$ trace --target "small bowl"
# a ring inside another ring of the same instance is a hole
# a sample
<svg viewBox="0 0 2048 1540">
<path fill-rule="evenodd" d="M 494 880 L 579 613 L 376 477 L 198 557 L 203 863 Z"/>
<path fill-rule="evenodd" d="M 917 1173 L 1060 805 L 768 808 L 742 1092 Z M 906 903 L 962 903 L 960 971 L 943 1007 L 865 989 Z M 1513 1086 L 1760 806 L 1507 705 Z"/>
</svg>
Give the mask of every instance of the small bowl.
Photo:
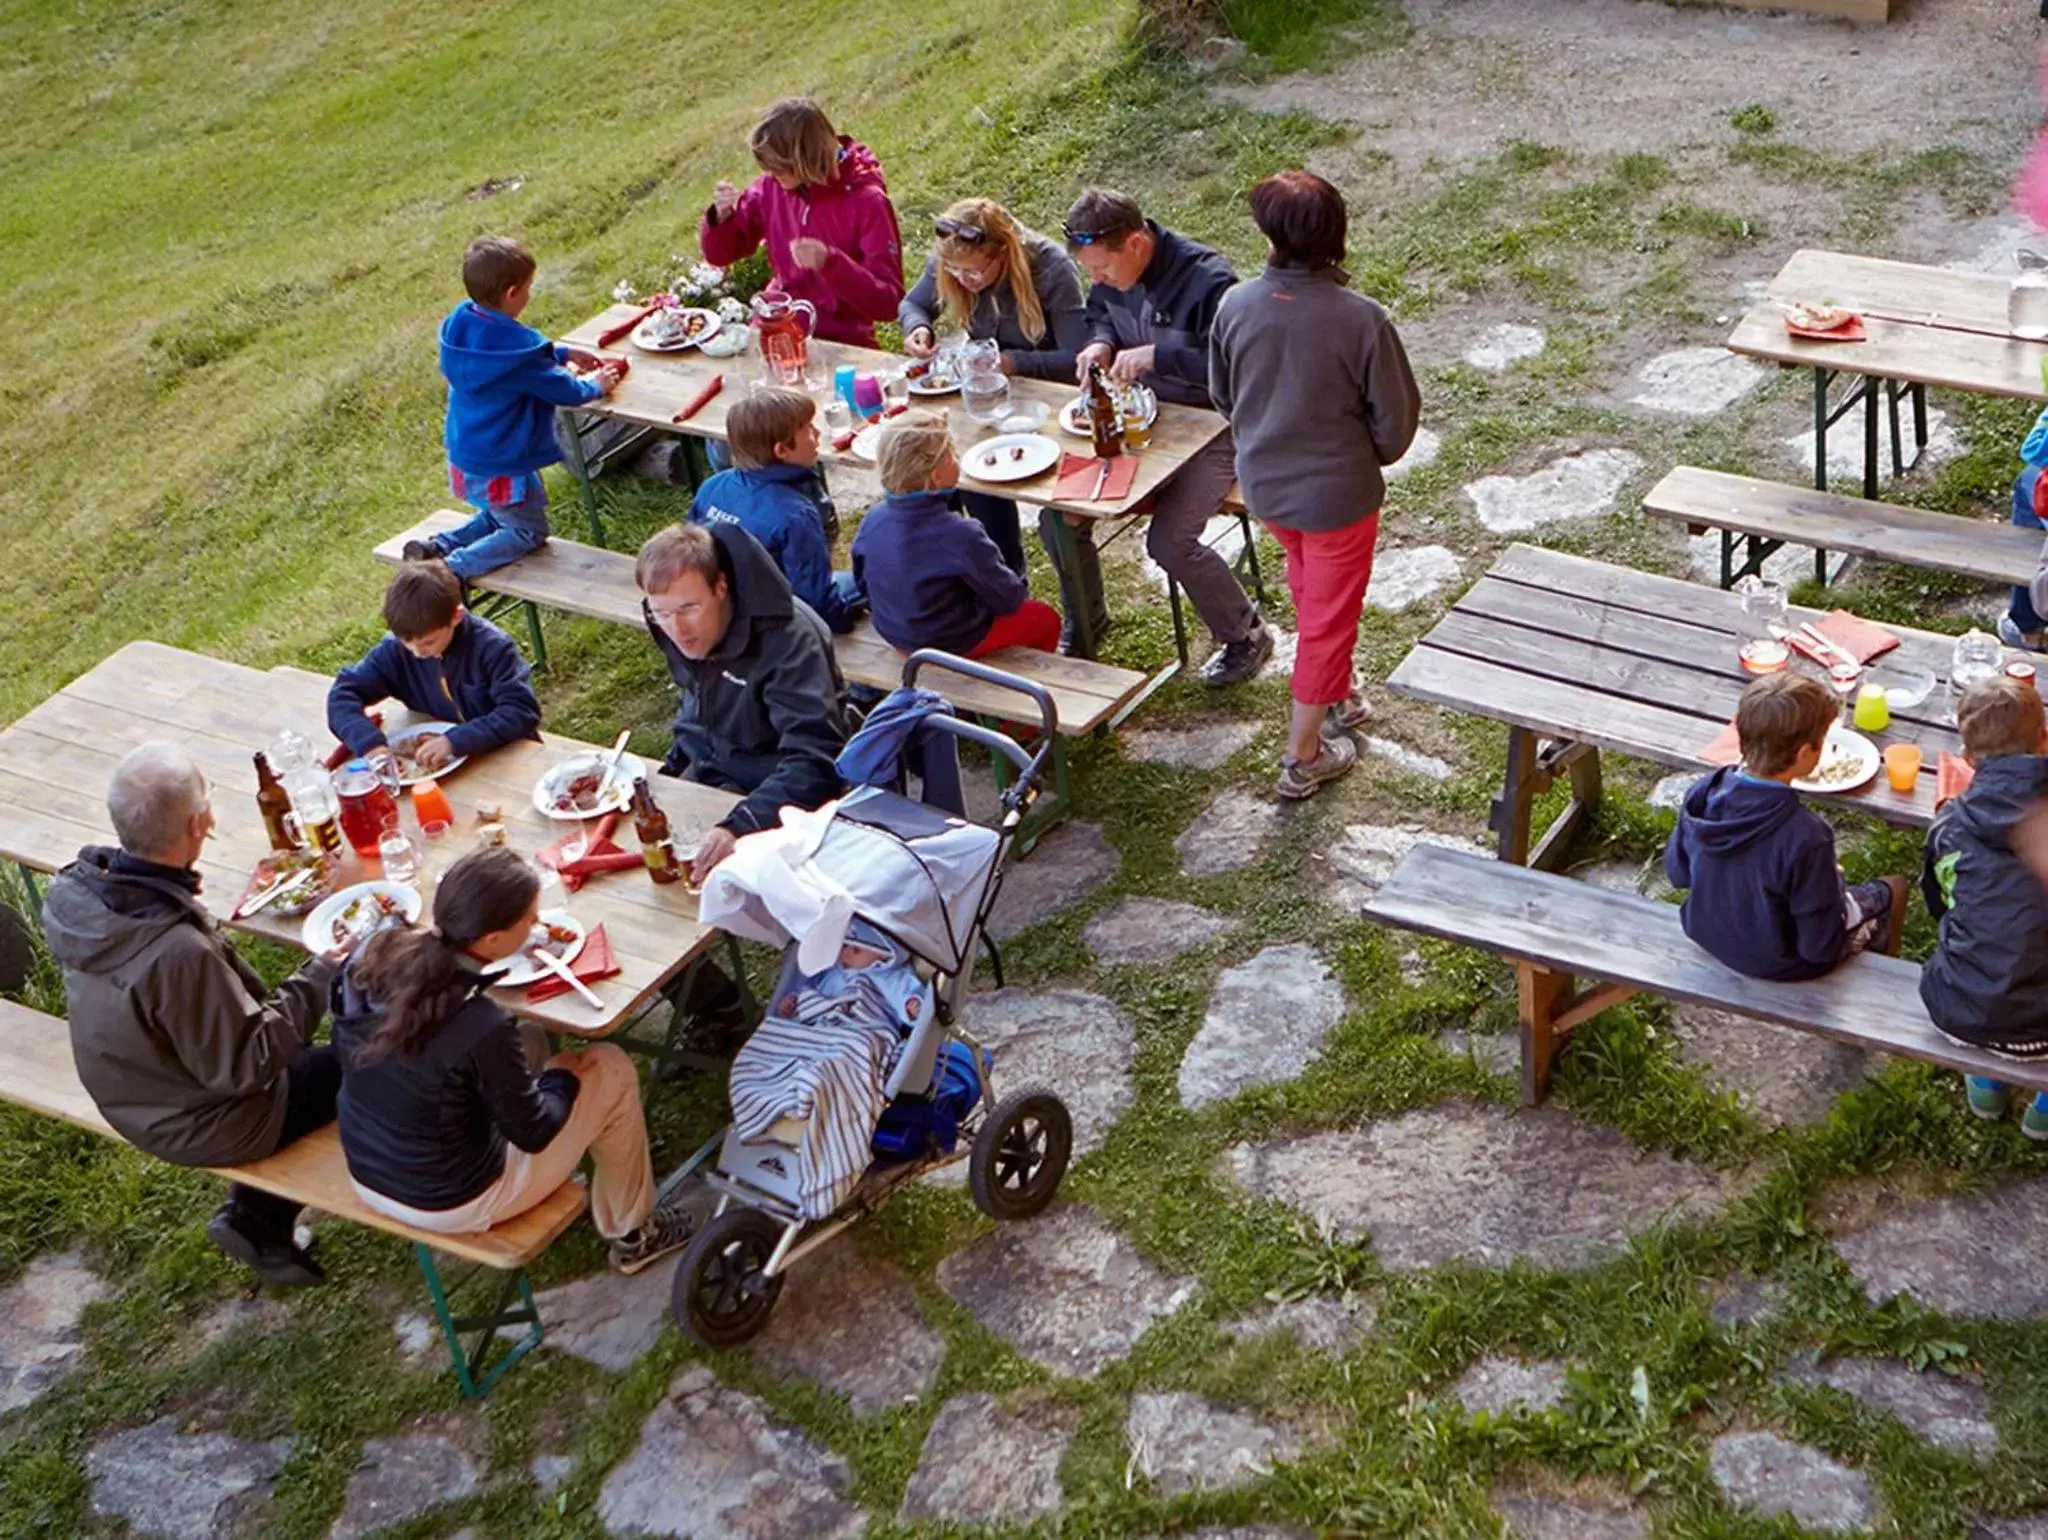
<svg viewBox="0 0 2048 1540">
<path fill-rule="evenodd" d="M 1048 420 L 1052 409 L 1047 402 L 1035 400 L 1013 400 L 1009 412 L 994 425 L 999 433 L 1034 433 Z"/>
<path fill-rule="evenodd" d="M 1875 670 L 1870 682 L 1881 684 L 1885 688 L 1887 704 L 1894 711 L 1911 708 L 1924 702 L 1932 693 L 1936 683 L 1935 675 L 1923 670 L 1897 668 Z"/>
</svg>

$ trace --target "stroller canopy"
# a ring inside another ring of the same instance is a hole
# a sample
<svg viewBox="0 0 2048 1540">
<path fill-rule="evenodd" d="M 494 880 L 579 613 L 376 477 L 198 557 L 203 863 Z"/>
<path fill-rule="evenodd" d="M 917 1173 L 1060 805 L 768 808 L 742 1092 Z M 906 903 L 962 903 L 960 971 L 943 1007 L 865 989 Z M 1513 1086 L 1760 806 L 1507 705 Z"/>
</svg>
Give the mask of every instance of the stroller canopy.
<svg viewBox="0 0 2048 1540">
<path fill-rule="evenodd" d="M 996 874 L 1000 840 L 998 833 L 886 790 L 864 786 L 814 814 L 785 815 L 784 827 L 747 836 L 706 883 L 701 905 L 703 921 L 741 937 L 780 946 L 802 938 L 785 923 L 796 916 L 779 891 L 785 876 L 761 861 L 740 858 L 758 841 L 796 841 L 790 855 L 808 845 L 817 819 L 830 816 L 814 846 L 786 866 L 822 912 L 836 911 L 841 935 L 847 914 L 855 914 L 893 936 L 927 963 L 949 974 L 960 972 L 971 952 L 976 914 Z M 850 908 L 830 901 L 840 892 L 850 899 Z"/>
</svg>

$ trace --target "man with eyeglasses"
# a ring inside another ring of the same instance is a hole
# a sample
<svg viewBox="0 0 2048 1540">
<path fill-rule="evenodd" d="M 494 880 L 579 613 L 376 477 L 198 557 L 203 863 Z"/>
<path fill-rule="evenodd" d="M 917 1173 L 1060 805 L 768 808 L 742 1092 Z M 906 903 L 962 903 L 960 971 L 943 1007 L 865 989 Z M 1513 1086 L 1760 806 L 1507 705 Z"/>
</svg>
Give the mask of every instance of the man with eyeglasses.
<svg viewBox="0 0 2048 1540">
<path fill-rule="evenodd" d="M 1116 383 L 1143 382 L 1162 400 L 1211 409 L 1208 358 L 1211 326 L 1222 295 L 1239 280 L 1223 255 L 1146 219 L 1136 201 L 1121 192 L 1091 188 L 1075 200 L 1062 227 L 1067 246 L 1093 282 L 1086 309 L 1090 340 L 1077 357 L 1077 381 L 1085 384 L 1090 366 L 1101 365 Z M 1147 553 L 1185 592 L 1221 648 L 1200 670 L 1205 684 L 1223 687 L 1252 678 L 1272 655 L 1275 639 L 1224 559 L 1202 542 L 1208 520 L 1217 513 L 1235 478 L 1233 439 L 1228 429 L 1190 459 L 1151 497 Z M 1073 576 L 1100 608 L 1101 575 L 1090 526 L 1075 530 L 1080 571 Z"/>
</svg>

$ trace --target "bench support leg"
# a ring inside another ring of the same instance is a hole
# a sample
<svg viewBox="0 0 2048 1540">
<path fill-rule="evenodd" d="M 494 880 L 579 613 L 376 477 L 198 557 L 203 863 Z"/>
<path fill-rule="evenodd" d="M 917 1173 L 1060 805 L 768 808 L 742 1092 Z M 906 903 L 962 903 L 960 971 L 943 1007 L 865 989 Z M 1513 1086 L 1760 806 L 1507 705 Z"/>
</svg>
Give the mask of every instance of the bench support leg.
<svg viewBox="0 0 2048 1540">
<path fill-rule="evenodd" d="M 1501 795 L 1494 802 L 1488 825 L 1497 833 L 1497 858 L 1508 864 L 1554 869 L 1583 823 L 1596 807 L 1603 789 L 1597 748 L 1589 744 L 1561 741 L 1544 743 L 1533 730 L 1513 726 L 1509 732 L 1508 761 Z M 1569 776 L 1573 799 L 1531 848 L 1530 821 L 1534 799 L 1548 790 L 1560 772 Z"/>
<path fill-rule="evenodd" d="M 448 1346 L 461 1393 L 468 1398 L 481 1398 L 521 1359 L 542 1343 L 544 1332 L 530 1283 L 523 1268 L 505 1276 L 489 1311 L 476 1315 L 455 1315 L 450 1301 L 454 1290 L 444 1283 L 430 1247 L 415 1242 L 415 1255 L 426 1283 L 434 1313 Z M 517 1326 L 530 1328 L 494 1364 L 490 1360 L 502 1329 Z M 458 1289 L 483 1269 L 474 1269 L 455 1282 Z M 463 1336 L 471 1331 L 478 1334 L 473 1344 L 465 1344 Z"/>
<path fill-rule="evenodd" d="M 568 465 L 577 482 L 585 509 L 593 544 L 603 548 L 605 541 L 602 519 L 595 495 L 593 482 L 582 440 L 582 424 L 589 419 L 588 413 L 568 412 L 564 431 L 560 436 Z"/>
<path fill-rule="evenodd" d="M 1518 961 L 1518 1001 L 1522 1056 L 1522 1101 L 1525 1106 L 1537 1106 L 1548 1098 L 1553 1064 L 1577 1025 L 1634 995 L 1634 989 L 1618 985 L 1598 985 L 1579 991 L 1572 976 L 1531 963 Z"/>
<path fill-rule="evenodd" d="M 1248 576 L 1255 601 L 1263 612 L 1267 602 L 1257 546 L 1256 529 L 1248 510 L 1238 513 L 1243 544 L 1241 581 Z"/>
</svg>

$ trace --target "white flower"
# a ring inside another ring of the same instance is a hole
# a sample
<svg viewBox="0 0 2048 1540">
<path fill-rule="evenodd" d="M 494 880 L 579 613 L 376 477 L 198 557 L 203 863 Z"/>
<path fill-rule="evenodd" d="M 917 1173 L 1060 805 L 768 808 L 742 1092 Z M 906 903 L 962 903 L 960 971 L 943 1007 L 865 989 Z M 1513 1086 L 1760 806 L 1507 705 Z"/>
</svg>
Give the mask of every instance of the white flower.
<svg viewBox="0 0 2048 1540">
<path fill-rule="evenodd" d="M 716 308 L 721 320 L 727 324 L 737 324 L 745 322 L 748 318 L 748 308 L 735 297 L 728 296 L 719 300 Z"/>
<path fill-rule="evenodd" d="M 682 282 L 675 285 L 675 291 L 681 298 L 696 299 L 700 294 L 699 288 L 694 283 Z"/>
<path fill-rule="evenodd" d="M 612 296 L 615 301 L 624 301 L 632 299 L 635 293 L 635 288 L 630 280 L 622 279 L 613 287 Z"/>
<path fill-rule="evenodd" d="M 699 262 L 691 269 L 690 278 L 701 288 L 712 288 L 722 282 L 725 276 L 724 270 L 711 264 Z"/>
</svg>

